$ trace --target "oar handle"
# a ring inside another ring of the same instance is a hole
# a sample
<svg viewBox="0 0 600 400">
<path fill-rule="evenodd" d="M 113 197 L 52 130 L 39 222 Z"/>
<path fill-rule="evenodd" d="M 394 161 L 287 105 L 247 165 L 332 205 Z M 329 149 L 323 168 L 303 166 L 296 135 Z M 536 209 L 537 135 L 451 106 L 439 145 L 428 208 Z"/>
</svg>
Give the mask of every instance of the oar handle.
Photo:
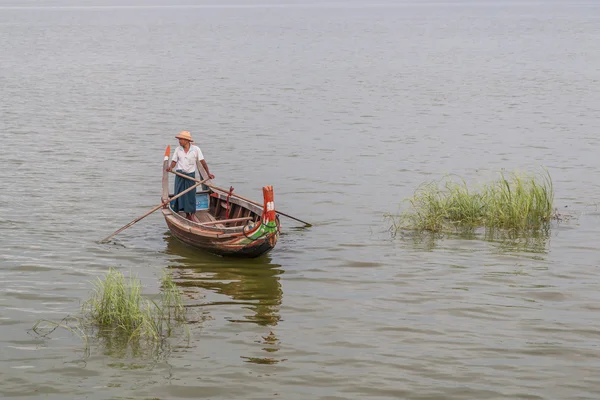
<svg viewBox="0 0 600 400">
<path fill-rule="evenodd" d="M 312 227 L 312 224 L 292 216 L 284 213 L 278 210 L 275 210 L 276 213 L 283 215 L 291 219 L 295 220 L 304 224 L 308 227 Z M 263 205 L 255 201 L 251 200 L 239 195 L 233 193 L 230 195 L 241 199 L 258 206 L 263 208 Z M 196 182 L 200 182 L 199 180 L 180 173 L 175 171 L 170 170 L 170 172 L 176 175 Z M 211 184 L 205 183 L 205 185 L 211 188 L 222 192 L 225 194 L 229 194 L 228 190 L 215 186 Z M 201 182 L 209 180 L 207 179 Z"/>
<path fill-rule="evenodd" d="M 194 185 L 187 189 L 179 193 L 168 200 L 162 203 L 155 207 L 145 214 L 135 219 L 129 223 L 113 233 L 100 241 L 100 243 L 104 243 L 114 236 L 131 226 L 152 213 L 168 204 L 173 200 L 178 198 L 196 188 L 205 182 L 205 181 L 199 181 Z"/>
</svg>

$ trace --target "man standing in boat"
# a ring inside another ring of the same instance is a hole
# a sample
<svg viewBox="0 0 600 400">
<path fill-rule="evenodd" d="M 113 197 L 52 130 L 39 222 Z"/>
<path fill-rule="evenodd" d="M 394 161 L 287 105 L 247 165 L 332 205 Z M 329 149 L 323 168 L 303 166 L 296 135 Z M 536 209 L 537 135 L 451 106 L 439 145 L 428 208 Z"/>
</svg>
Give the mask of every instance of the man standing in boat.
<svg viewBox="0 0 600 400">
<path fill-rule="evenodd" d="M 196 162 L 200 162 L 208 175 L 208 179 L 214 179 L 214 175 L 209 172 L 208 166 L 199 147 L 192 144 L 194 142 L 189 131 L 182 131 L 176 137 L 179 141 L 179 146 L 175 149 L 170 166 L 166 170 L 170 172 L 174 167 L 176 171 L 195 179 L 195 173 L 197 169 Z M 196 200 L 195 189 L 176 199 L 173 208 L 175 212 L 185 211 L 187 219 L 194 221 L 194 215 L 196 211 Z M 176 175 L 174 189 L 176 195 L 194 185 L 194 181 L 177 176 Z M 200 174 L 199 178 L 204 179 Z"/>
</svg>

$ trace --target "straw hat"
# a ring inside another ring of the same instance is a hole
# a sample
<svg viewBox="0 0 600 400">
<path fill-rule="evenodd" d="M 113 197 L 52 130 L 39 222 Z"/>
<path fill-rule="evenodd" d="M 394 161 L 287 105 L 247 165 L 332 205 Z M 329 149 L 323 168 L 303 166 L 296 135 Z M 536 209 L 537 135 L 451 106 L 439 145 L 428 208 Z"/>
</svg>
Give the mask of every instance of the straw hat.
<svg viewBox="0 0 600 400">
<path fill-rule="evenodd" d="M 187 140 L 191 142 L 193 142 L 193 140 L 189 131 L 182 131 L 176 136 L 175 137 L 179 139 L 183 139 Z"/>
</svg>

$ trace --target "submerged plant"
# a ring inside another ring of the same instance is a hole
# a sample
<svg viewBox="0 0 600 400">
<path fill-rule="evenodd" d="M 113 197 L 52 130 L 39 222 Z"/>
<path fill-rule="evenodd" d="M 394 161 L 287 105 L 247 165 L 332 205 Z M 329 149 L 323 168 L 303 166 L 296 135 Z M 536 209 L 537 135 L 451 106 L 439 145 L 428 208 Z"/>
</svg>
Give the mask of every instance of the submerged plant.
<svg viewBox="0 0 600 400">
<path fill-rule="evenodd" d="M 63 327 L 75 333 L 85 341 L 86 345 L 91 338 L 95 338 L 104 343 L 109 350 L 119 349 L 120 354 L 129 346 L 134 354 L 142 350 L 160 350 L 169 336 L 173 333 L 173 329 L 182 325 L 186 320 L 186 314 L 181 293 L 174 283 L 170 274 L 165 272 L 161 278 L 161 284 L 162 288 L 160 298 L 155 300 L 143 296 L 141 282 L 136 278 L 131 277 L 127 278 L 121 273 L 111 268 L 103 279 L 97 278 L 93 285 L 93 290 L 90 298 L 84 302 L 81 308 L 81 316 L 69 318 L 70 323 L 63 321 L 56 323 L 49 321 L 38 321 L 32 330 L 40 334 L 42 327 L 41 323 L 46 322 L 55 327 Z"/>
<path fill-rule="evenodd" d="M 410 207 L 409 211 L 396 215 L 386 215 L 392 222 L 392 231 L 407 229 L 436 232 L 447 231 L 470 231 L 478 227 L 519 231 L 535 230 L 547 227 L 549 222 L 555 215 L 553 208 L 553 188 L 551 178 L 547 172 L 542 176 L 501 173 L 501 178 L 476 190 L 469 190 L 464 180 L 458 183 L 449 179 L 441 182 L 426 183 L 418 187 L 413 197 L 408 200 Z"/>
</svg>

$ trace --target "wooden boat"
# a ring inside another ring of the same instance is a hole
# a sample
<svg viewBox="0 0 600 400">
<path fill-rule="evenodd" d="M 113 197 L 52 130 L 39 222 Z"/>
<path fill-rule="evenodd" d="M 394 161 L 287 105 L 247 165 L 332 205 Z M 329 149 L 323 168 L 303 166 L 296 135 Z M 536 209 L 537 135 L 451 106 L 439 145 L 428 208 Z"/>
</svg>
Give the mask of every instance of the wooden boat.
<svg viewBox="0 0 600 400">
<path fill-rule="evenodd" d="M 280 233 L 280 221 L 275 211 L 272 185 L 263 187 L 263 203 L 262 208 L 259 204 L 232 194 L 213 186 L 208 179 L 203 187 L 207 190 L 196 190 L 197 208 L 195 215 L 197 222 L 187 219 L 184 213 L 174 212 L 171 201 L 161 209 L 170 232 L 181 241 L 189 245 L 217 255 L 253 258 L 262 255 L 274 248 Z M 166 148 L 163 166 L 162 193 L 161 199 L 164 204 L 173 196 L 169 194 L 169 179 L 167 169 L 170 156 L 170 146 Z M 201 164 L 197 163 L 201 176 L 208 176 Z"/>
</svg>

